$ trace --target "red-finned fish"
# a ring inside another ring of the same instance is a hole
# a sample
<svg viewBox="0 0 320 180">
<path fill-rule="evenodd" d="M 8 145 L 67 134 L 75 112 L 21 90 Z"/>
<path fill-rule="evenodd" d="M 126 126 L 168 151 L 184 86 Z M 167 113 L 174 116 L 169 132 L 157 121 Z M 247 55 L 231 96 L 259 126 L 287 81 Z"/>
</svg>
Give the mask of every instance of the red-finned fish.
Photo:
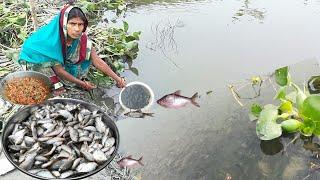
<svg viewBox="0 0 320 180">
<path fill-rule="evenodd" d="M 161 99 L 157 100 L 157 103 L 162 106 L 168 108 L 180 108 L 185 106 L 190 103 L 198 107 L 200 107 L 200 105 L 194 100 L 198 97 L 198 93 L 195 93 L 191 98 L 180 95 L 181 90 L 179 90 L 175 92 L 174 93 L 163 96 Z"/>
<path fill-rule="evenodd" d="M 120 167 L 122 168 L 126 167 L 131 168 L 139 166 L 139 165 L 143 166 L 145 165 L 141 162 L 143 157 L 142 157 L 137 160 L 132 158 L 132 155 L 130 155 L 128 156 L 123 158 L 117 162 Z"/>
</svg>

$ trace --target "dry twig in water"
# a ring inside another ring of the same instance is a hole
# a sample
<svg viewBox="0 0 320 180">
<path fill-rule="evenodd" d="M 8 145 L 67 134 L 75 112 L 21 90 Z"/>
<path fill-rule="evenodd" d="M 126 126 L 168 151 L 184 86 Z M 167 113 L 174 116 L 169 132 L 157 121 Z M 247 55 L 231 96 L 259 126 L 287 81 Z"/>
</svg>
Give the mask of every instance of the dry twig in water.
<svg viewBox="0 0 320 180">
<path fill-rule="evenodd" d="M 239 95 L 235 92 L 234 87 L 235 86 L 229 85 L 228 86 L 234 98 L 241 107 L 245 106 L 241 103 L 241 102 L 239 98 Z"/>
</svg>

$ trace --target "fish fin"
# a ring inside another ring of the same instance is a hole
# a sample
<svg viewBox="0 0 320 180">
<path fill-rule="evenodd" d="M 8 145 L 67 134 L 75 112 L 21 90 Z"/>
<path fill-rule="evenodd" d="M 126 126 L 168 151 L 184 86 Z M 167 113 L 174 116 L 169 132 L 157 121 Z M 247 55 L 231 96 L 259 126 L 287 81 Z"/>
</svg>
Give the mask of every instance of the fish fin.
<svg viewBox="0 0 320 180">
<path fill-rule="evenodd" d="M 117 164 L 119 165 L 120 169 L 123 169 L 124 167 L 121 162 L 122 160 L 122 159 L 118 161 Z"/>
<path fill-rule="evenodd" d="M 147 116 L 154 117 L 153 114 L 155 113 L 143 113 Z"/>
<path fill-rule="evenodd" d="M 138 159 L 138 163 L 143 166 L 145 165 L 141 162 L 143 158 L 143 156 L 140 156 L 142 157 Z"/>
<path fill-rule="evenodd" d="M 181 90 L 178 90 L 173 93 L 173 94 L 180 95 L 181 94 Z"/>
<path fill-rule="evenodd" d="M 196 106 L 199 107 L 201 106 L 194 100 L 198 97 L 198 93 L 196 93 L 189 99 L 191 99 L 191 103 Z"/>
</svg>

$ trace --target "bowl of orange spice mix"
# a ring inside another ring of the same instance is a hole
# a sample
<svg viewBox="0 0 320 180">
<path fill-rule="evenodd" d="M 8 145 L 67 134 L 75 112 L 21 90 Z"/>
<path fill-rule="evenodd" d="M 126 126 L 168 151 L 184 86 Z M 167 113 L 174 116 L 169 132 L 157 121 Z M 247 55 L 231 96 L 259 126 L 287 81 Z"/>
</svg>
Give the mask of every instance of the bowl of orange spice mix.
<svg viewBox="0 0 320 180">
<path fill-rule="evenodd" d="M 45 75 L 41 73 L 34 71 L 18 71 L 9 74 L 4 78 L 2 80 L 0 84 L 0 93 L 3 98 L 8 101 L 14 104 L 27 105 L 39 104 L 51 97 L 52 93 L 52 84 L 49 78 Z"/>
</svg>

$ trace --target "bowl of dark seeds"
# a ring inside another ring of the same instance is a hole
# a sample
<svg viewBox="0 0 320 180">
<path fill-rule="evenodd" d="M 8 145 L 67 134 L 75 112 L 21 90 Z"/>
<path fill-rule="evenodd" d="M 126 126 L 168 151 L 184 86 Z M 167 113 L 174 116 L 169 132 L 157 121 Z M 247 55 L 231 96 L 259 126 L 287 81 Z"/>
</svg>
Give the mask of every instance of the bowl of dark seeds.
<svg viewBox="0 0 320 180">
<path fill-rule="evenodd" d="M 135 81 L 135 82 L 128 83 L 125 88 L 122 89 L 119 96 L 119 102 L 124 109 L 130 111 L 141 110 L 145 110 L 149 108 L 152 104 L 154 99 L 154 94 L 152 90 L 149 86 L 144 83 Z"/>
<path fill-rule="evenodd" d="M 80 179 L 88 177 L 98 172 L 103 169 L 112 161 L 116 154 L 119 146 L 119 134 L 117 126 L 110 117 L 106 114 L 97 106 L 80 100 L 63 98 L 48 99 L 44 104 L 27 106 L 17 112 L 9 119 L 4 128 L 2 134 L 2 141 L 3 151 L 8 160 L 18 169 L 24 173 L 35 178 L 42 179 Z"/>
</svg>

